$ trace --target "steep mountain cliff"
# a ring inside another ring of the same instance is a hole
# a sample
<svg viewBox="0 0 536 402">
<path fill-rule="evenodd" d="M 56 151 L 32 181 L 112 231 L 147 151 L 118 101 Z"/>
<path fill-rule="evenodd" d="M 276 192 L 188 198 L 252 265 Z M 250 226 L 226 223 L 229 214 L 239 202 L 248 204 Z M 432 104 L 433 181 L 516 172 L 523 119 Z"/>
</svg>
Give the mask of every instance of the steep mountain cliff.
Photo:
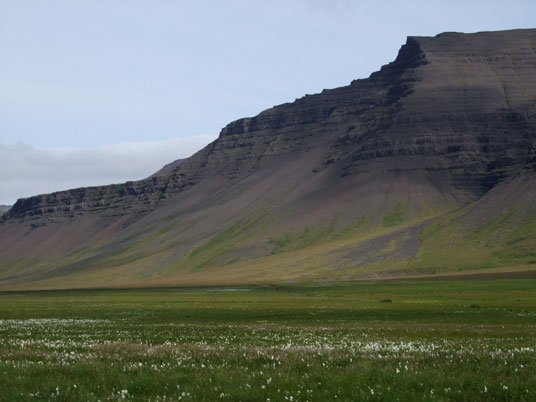
<svg viewBox="0 0 536 402">
<path fill-rule="evenodd" d="M 367 78 L 353 81 L 350 85 L 307 96 L 267 110 L 254 117 L 237 120 L 223 128 L 218 139 L 188 159 L 173 162 L 147 179 L 118 185 L 78 189 L 21 199 L 0 220 L 0 285 L 6 288 L 215 283 L 354 278 L 363 276 L 431 272 L 536 263 L 530 252 L 536 211 L 533 186 L 536 164 L 536 29 L 469 34 L 445 33 L 432 37 L 409 37 L 395 60 Z M 474 252 L 458 259 L 448 257 L 462 243 Z M 484 231 L 499 218 L 501 230 Z M 506 238 L 519 253 L 508 255 Z"/>
</svg>

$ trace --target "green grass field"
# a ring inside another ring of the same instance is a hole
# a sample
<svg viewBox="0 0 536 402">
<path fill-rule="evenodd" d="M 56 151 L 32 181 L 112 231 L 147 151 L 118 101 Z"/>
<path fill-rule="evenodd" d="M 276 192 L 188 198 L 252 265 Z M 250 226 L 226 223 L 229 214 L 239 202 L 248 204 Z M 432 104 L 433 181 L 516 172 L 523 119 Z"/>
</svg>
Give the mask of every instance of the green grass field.
<svg viewBox="0 0 536 402">
<path fill-rule="evenodd" d="M 0 293 L 0 400 L 105 401 L 111 400 L 160 401 L 192 400 L 197 401 L 333 401 L 381 400 L 386 401 L 445 400 L 462 401 L 536 401 L 536 279 L 484 279 L 479 280 L 440 280 L 365 282 L 323 286 L 271 286 L 244 288 L 199 288 L 131 290 L 103 290 Z"/>
</svg>

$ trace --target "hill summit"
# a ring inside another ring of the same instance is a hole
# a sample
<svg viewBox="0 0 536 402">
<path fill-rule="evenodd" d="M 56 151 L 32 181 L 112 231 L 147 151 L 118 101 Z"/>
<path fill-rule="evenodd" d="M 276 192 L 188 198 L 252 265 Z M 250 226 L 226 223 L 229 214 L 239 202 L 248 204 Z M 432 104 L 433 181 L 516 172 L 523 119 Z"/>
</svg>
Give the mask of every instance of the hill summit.
<svg viewBox="0 0 536 402">
<path fill-rule="evenodd" d="M 189 158 L 171 163 L 147 179 L 123 184 L 75 189 L 18 200 L 0 219 L 0 285 L 3 289 L 258 283 L 292 281 L 341 280 L 478 270 L 532 270 L 536 255 L 536 29 L 473 33 L 445 33 L 432 37 L 409 37 L 394 61 L 364 79 L 355 80 L 347 86 L 304 97 L 228 124 L 216 140 Z"/>
</svg>

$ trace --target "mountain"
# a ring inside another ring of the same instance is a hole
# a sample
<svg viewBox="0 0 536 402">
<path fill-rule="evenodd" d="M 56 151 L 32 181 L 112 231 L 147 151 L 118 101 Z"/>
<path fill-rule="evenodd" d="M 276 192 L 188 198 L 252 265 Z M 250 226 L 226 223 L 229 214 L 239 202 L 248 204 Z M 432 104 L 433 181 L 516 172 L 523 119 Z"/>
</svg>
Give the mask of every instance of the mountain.
<svg viewBox="0 0 536 402">
<path fill-rule="evenodd" d="M 0 220 L 0 285 L 1 289 L 258 283 L 291 281 L 336 280 L 473 271 L 477 269 L 531 271 L 536 255 L 536 29 L 467 34 L 450 32 L 431 37 L 408 37 L 395 60 L 367 78 L 353 81 L 350 85 L 303 97 L 226 125 L 216 140 L 189 158 L 171 163 L 147 179 L 117 185 L 83 188 L 20 199 Z"/>
<path fill-rule="evenodd" d="M 11 207 L 10 205 L 0 205 L 0 215 L 1 215 L 8 211 Z"/>
</svg>

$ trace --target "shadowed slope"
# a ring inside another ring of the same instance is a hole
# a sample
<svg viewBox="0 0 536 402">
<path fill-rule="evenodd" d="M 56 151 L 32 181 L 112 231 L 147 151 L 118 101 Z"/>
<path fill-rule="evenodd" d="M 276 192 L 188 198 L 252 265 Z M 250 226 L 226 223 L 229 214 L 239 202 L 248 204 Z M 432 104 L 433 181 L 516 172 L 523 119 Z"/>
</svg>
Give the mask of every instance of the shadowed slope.
<svg viewBox="0 0 536 402">
<path fill-rule="evenodd" d="M 445 33 L 433 38 L 409 37 L 395 61 L 365 79 L 266 110 L 255 117 L 238 120 L 224 127 L 218 139 L 190 158 L 172 163 L 146 180 L 119 185 L 78 189 L 19 200 L 4 217 L 0 229 L 0 282 L 4 287 L 23 286 L 101 286 L 135 284 L 256 282 L 291 279 L 352 278 L 382 272 L 422 272 L 427 269 L 441 271 L 461 268 L 457 265 L 435 260 L 428 250 L 441 247 L 430 238 L 442 238 L 444 231 L 432 229 L 446 220 L 467 220 L 483 207 L 492 212 L 476 221 L 475 231 L 520 202 L 521 189 L 530 200 L 535 187 L 511 184 L 532 180 L 536 151 L 536 70 L 535 29 L 473 34 Z M 439 220 L 421 234 L 437 217 L 466 205 L 470 206 Z M 528 215 L 511 223 L 514 228 L 527 222 Z M 501 202 L 500 193 L 515 197 Z M 496 264 L 510 264 L 513 260 L 503 259 Z M 486 263 L 476 259 L 474 267 Z"/>
</svg>

